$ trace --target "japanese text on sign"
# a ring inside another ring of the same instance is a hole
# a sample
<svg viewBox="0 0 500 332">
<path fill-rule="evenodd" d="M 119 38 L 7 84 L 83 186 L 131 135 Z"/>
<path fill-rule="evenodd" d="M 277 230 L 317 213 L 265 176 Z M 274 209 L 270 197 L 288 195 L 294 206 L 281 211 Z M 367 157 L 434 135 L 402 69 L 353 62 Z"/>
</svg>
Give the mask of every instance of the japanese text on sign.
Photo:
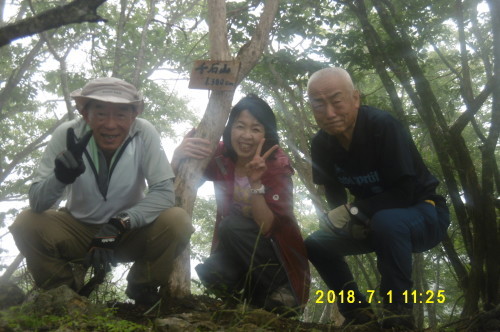
<svg viewBox="0 0 500 332">
<path fill-rule="evenodd" d="M 234 90 L 236 86 L 236 80 L 240 65 L 240 61 L 225 61 L 203 60 L 199 60 L 194 63 L 190 78 L 189 88 L 196 89 L 223 90 Z"/>
</svg>

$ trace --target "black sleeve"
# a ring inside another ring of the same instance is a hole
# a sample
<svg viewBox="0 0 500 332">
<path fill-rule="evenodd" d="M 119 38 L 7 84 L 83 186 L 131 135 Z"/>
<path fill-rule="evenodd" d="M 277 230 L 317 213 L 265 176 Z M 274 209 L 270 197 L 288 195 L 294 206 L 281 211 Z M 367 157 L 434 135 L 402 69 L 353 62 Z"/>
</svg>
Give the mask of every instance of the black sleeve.
<svg viewBox="0 0 500 332">
<path fill-rule="evenodd" d="M 334 165 L 330 164 L 330 159 L 325 157 L 329 155 L 326 151 L 325 142 L 325 136 L 318 132 L 312 140 L 311 148 L 312 176 L 313 183 L 320 185 L 324 185 L 326 199 L 329 207 L 332 209 L 340 205 L 347 203 L 347 194 L 344 186 L 339 183 L 333 174 Z"/>
<path fill-rule="evenodd" d="M 329 182 L 330 183 L 325 183 L 324 187 L 325 189 L 325 196 L 327 200 L 329 208 L 331 209 L 336 208 L 336 207 L 347 203 L 347 193 L 344 187 L 339 183 Z"/>
<path fill-rule="evenodd" d="M 326 170 L 330 168 L 330 165 L 328 164 L 328 160 L 323 157 L 325 156 L 323 143 L 319 133 L 313 137 L 311 145 L 311 157 L 312 177 L 312 182 L 319 185 L 323 185 L 329 182 L 329 175 Z"/>
</svg>

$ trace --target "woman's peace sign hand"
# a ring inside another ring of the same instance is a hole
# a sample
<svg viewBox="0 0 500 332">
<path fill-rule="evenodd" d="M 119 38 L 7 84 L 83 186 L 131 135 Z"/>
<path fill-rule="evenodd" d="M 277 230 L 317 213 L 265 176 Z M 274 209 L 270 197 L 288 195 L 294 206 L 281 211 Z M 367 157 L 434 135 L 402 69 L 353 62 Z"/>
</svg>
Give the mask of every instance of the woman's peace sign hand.
<svg viewBox="0 0 500 332">
<path fill-rule="evenodd" d="M 278 150 L 278 145 L 273 146 L 261 156 L 262 148 L 266 138 L 262 138 L 257 148 L 255 155 L 251 161 L 245 165 L 246 172 L 250 185 L 254 184 L 259 186 L 262 175 L 266 172 L 267 168 L 265 161 L 277 148 Z"/>
</svg>

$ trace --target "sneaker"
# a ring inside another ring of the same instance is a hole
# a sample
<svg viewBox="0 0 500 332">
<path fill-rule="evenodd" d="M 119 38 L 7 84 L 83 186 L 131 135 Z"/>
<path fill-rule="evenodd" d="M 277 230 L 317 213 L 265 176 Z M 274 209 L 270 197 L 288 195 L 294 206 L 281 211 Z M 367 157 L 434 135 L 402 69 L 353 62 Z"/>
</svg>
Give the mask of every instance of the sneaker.
<svg viewBox="0 0 500 332">
<path fill-rule="evenodd" d="M 362 325 L 368 328 L 375 329 L 379 329 L 378 318 L 377 316 L 369 305 L 365 307 L 358 308 L 342 313 L 345 319 L 342 325 L 342 329 L 349 326 L 358 326 Z"/>
<path fill-rule="evenodd" d="M 403 305 L 398 303 L 393 303 L 391 304 L 384 304 L 382 327 L 385 329 L 390 329 L 398 331 L 408 331 L 415 330 L 416 327 L 413 315 L 412 308 Z"/>
<path fill-rule="evenodd" d="M 298 308 L 297 302 L 290 288 L 286 286 L 282 286 L 277 289 L 270 294 L 265 300 L 263 308 L 268 311 L 277 313 L 287 317 L 297 316 L 300 314 Z"/>
<path fill-rule="evenodd" d="M 126 294 L 129 298 L 134 300 L 136 305 L 146 306 L 150 307 L 157 303 L 157 302 L 161 300 L 161 296 L 159 293 L 157 286 L 145 285 L 134 285 L 129 283 L 126 290 Z"/>
</svg>

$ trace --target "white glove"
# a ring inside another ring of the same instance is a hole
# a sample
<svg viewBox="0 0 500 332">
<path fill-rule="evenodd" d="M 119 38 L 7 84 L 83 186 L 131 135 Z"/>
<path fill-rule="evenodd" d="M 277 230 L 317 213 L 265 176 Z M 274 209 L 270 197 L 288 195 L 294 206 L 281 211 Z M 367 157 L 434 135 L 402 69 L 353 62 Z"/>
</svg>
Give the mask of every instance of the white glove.
<svg viewBox="0 0 500 332">
<path fill-rule="evenodd" d="M 323 218 L 320 218 L 320 229 L 328 232 L 332 232 L 338 235 L 350 237 L 357 240 L 362 240 L 367 238 L 369 233 L 369 227 L 360 221 L 355 218 L 352 218 L 351 214 L 349 213 L 348 206 L 344 204 L 330 211 L 323 216 Z"/>
<path fill-rule="evenodd" d="M 323 218 L 320 218 L 320 229 L 330 232 L 341 233 L 349 234 L 348 225 L 351 219 L 347 206 L 344 204 L 334 209 L 329 211 Z"/>
</svg>

